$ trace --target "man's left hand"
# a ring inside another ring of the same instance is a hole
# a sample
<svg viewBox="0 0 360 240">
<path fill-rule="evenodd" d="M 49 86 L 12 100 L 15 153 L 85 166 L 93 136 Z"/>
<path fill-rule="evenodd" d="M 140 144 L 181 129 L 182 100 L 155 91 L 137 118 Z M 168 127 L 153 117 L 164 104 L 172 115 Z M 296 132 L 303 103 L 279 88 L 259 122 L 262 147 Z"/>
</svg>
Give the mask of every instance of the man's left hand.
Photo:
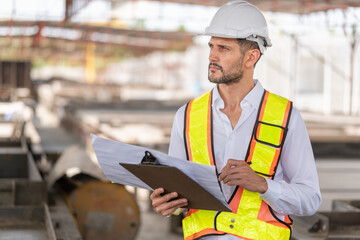
<svg viewBox="0 0 360 240">
<path fill-rule="evenodd" d="M 225 167 L 223 168 L 219 177 L 219 181 L 223 181 L 223 183 L 230 186 L 234 186 L 238 185 L 250 191 L 255 192 L 259 192 L 261 195 L 267 191 L 268 187 L 267 183 L 264 177 L 262 177 L 255 173 L 251 168 L 245 161 L 229 159 Z"/>
</svg>

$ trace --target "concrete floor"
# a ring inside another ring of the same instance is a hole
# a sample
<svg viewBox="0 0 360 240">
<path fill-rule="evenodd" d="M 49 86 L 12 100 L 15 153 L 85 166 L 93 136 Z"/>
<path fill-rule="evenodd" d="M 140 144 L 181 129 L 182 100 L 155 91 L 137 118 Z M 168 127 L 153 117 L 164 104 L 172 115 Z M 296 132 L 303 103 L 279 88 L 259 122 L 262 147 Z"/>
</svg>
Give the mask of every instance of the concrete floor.
<svg viewBox="0 0 360 240">
<path fill-rule="evenodd" d="M 173 233 L 170 232 L 170 218 L 163 217 L 160 215 L 153 212 L 142 212 L 141 215 L 141 225 L 139 231 L 137 235 L 136 240 L 182 240 L 183 238 L 181 234 L 177 234 Z"/>
<path fill-rule="evenodd" d="M 141 219 L 140 228 L 138 232 L 137 236 L 135 240 L 182 240 L 183 238 L 181 233 L 170 233 L 170 224 L 171 218 L 164 217 L 161 215 L 155 212 L 150 204 L 149 199 L 149 191 L 139 189 L 137 193 L 138 204 L 140 209 L 141 215 L 140 214 Z"/>
</svg>

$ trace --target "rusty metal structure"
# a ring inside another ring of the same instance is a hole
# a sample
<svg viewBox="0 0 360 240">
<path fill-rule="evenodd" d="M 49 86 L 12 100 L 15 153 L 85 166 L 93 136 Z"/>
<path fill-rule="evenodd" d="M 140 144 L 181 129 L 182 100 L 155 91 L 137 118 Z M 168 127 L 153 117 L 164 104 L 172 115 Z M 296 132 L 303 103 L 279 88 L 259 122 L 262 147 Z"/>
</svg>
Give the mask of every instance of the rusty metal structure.
<svg viewBox="0 0 360 240">
<path fill-rule="evenodd" d="M 76 218 L 79 229 L 84 239 L 92 240 L 103 239 L 134 239 L 140 226 L 140 211 L 134 197 L 128 193 L 124 186 L 116 184 L 94 181 L 84 184 L 69 195 L 69 201 L 76 215 Z"/>
<path fill-rule="evenodd" d="M 81 239 L 76 228 L 72 224 L 68 229 L 63 225 L 58 224 L 57 231 L 53 225 L 60 222 L 67 222 L 72 218 L 65 214 L 59 215 L 64 209 L 61 210 L 57 213 L 52 211 L 49 207 L 47 200 L 47 196 L 46 185 L 37 167 L 31 151 L 29 147 L 29 142 L 21 130 L 22 134 L 10 141 L 6 138 L 0 138 L 0 170 L 0 210 L 1 214 L 0 221 L 0 239 L 29 239 L 29 236 L 40 240 L 56 240 L 58 236 L 73 232 L 69 236 L 74 239 Z M 2 121 L 0 124 L 9 123 L 8 121 Z"/>
<path fill-rule="evenodd" d="M 77 227 L 83 238 L 88 240 L 105 239 L 134 239 L 140 226 L 140 211 L 134 197 L 121 185 L 109 183 L 98 165 L 93 162 L 83 148 L 77 144 L 66 149 L 57 160 L 47 177 L 47 183 L 48 191 L 52 192 L 56 189 L 61 192 L 61 195 L 67 205 L 69 211 L 72 215 Z M 57 208 L 55 203 L 52 208 Z"/>
<path fill-rule="evenodd" d="M 127 191 L 124 186 L 109 183 L 98 165 L 93 162 L 83 148 L 79 146 L 72 146 L 63 152 L 58 159 L 53 155 L 47 153 L 40 145 L 36 145 L 26 133 L 25 129 L 29 123 L 10 120 L 1 114 L 0 119 L 1 136 L 0 143 L 0 239 L 7 239 L 41 240 L 72 239 L 76 240 L 87 239 L 135 239 L 140 223 L 140 211 L 134 196 Z M 13 125 L 13 132 L 10 137 L 4 136 L 4 127 Z M 40 166 L 45 162 L 54 166 L 49 169 Z"/>
</svg>

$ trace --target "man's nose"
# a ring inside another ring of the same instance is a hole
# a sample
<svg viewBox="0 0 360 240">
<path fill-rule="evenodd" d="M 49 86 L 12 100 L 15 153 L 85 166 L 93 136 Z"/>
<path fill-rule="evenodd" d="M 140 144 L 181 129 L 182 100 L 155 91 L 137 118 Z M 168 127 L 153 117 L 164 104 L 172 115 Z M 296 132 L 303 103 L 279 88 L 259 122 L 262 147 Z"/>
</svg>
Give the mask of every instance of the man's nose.
<svg viewBox="0 0 360 240">
<path fill-rule="evenodd" d="M 219 60 L 218 55 L 215 49 L 211 49 L 209 55 L 209 61 L 212 62 L 218 62 Z"/>
</svg>

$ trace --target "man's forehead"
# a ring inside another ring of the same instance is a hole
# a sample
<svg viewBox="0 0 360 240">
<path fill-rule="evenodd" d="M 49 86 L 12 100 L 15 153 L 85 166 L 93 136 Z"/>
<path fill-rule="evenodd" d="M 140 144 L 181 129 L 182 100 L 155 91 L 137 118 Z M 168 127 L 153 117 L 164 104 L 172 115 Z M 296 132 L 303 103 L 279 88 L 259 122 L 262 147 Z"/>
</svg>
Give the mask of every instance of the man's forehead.
<svg viewBox="0 0 360 240">
<path fill-rule="evenodd" d="M 232 45 L 237 43 L 237 39 L 233 38 L 229 38 L 215 37 L 211 37 L 209 41 L 209 43 L 213 44 L 214 45 Z"/>
</svg>

